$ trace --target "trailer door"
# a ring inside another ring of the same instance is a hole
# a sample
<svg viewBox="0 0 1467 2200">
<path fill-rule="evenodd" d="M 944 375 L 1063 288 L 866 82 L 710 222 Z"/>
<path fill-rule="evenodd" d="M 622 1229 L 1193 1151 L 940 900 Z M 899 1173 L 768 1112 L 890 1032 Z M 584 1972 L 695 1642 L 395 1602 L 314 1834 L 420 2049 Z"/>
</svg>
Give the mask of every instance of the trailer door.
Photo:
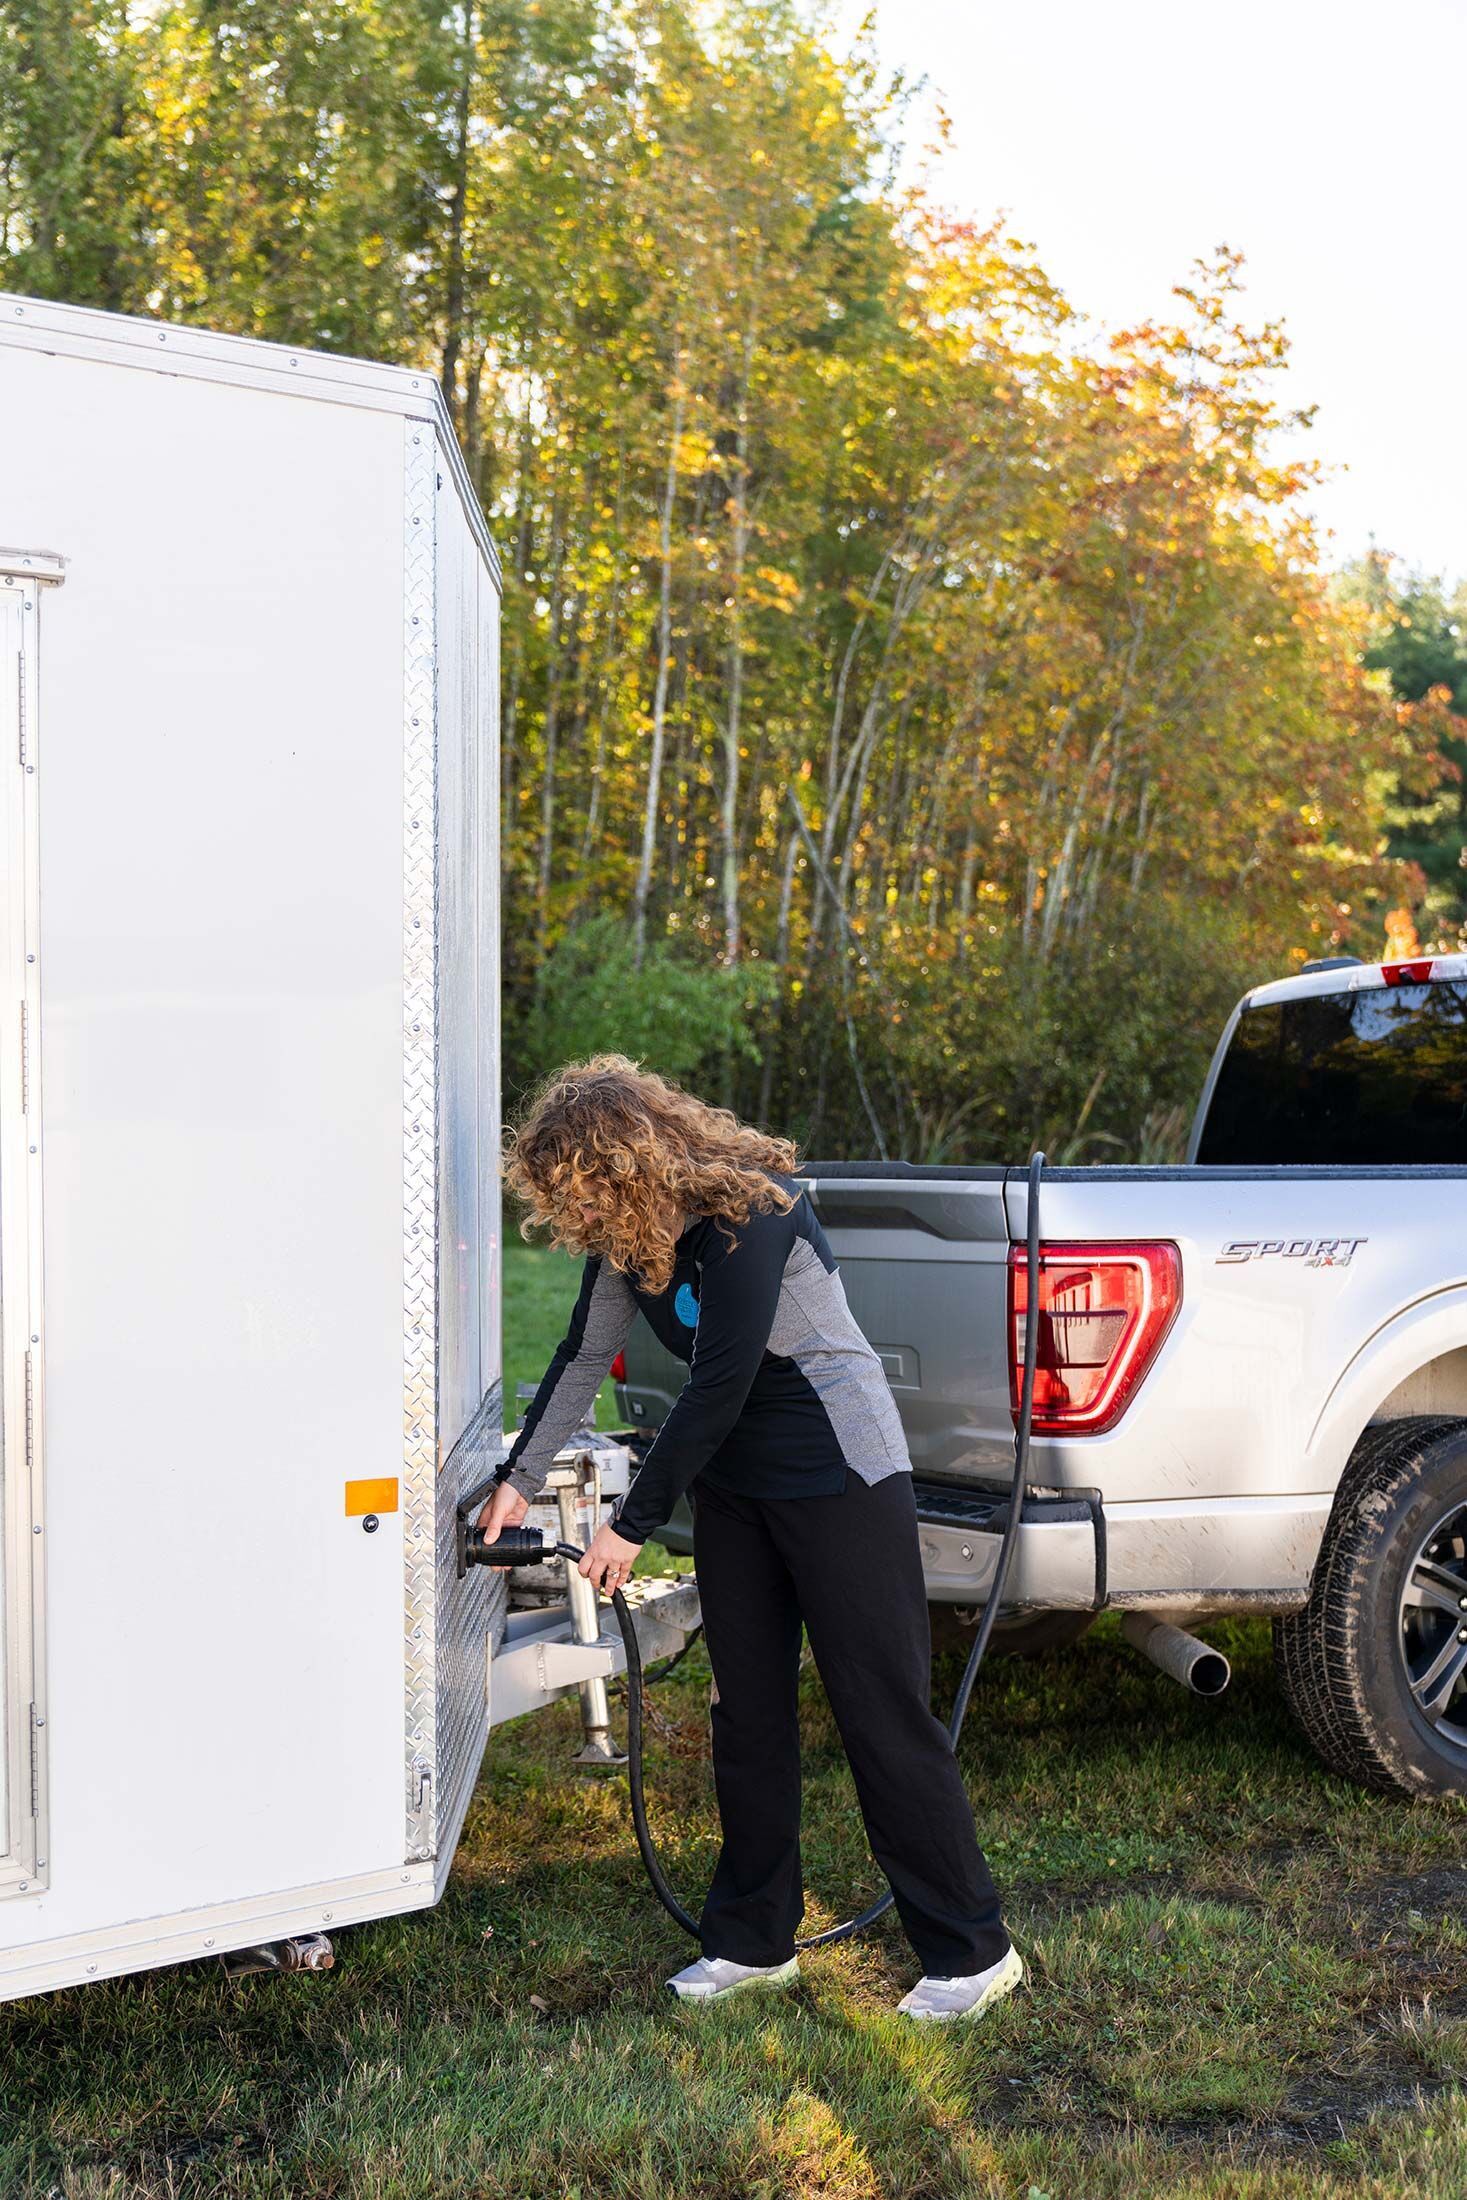
<svg viewBox="0 0 1467 2200">
<path fill-rule="evenodd" d="M 45 1884 L 45 1718 L 40 1647 L 44 1528 L 41 1504 L 42 1358 L 39 859 L 38 838 L 40 764 L 39 609 L 44 586 L 61 578 L 60 560 L 0 551 L 0 1538 L 0 1707 L 4 1721 L 0 1761 L 0 1896 L 33 1892 Z"/>
</svg>

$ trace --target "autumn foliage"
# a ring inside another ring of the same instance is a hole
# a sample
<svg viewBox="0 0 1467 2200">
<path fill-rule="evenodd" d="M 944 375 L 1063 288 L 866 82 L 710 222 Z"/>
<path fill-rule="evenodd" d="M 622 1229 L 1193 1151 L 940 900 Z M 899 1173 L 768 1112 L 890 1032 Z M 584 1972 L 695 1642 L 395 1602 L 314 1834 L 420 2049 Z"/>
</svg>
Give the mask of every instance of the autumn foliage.
<svg viewBox="0 0 1467 2200">
<path fill-rule="evenodd" d="M 823 1149 L 1013 1159 L 1035 1135 L 1063 1153 L 1170 1155 L 1218 1022 L 1243 986 L 1331 948 L 1379 949 L 1386 910 L 1413 905 L 1415 873 L 1384 855 L 1382 803 L 1415 738 L 1361 657 L 1362 611 L 1327 585 L 1303 510 L 1305 424 L 1278 397 L 1283 332 L 1250 324 L 1235 254 L 1202 262 L 1154 323 L 1105 339 L 1080 322 L 1008 230 L 955 221 L 892 177 L 903 106 L 862 45 L 841 53 L 787 0 L 471 0 L 466 10 L 368 0 L 193 0 L 127 12 L 118 0 L 19 0 L 0 46 L 4 232 L 10 286 L 419 362 L 440 370 L 506 564 L 503 722 L 507 1000 L 512 1069 L 527 1075 L 567 1043 L 626 1043 Z"/>
</svg>

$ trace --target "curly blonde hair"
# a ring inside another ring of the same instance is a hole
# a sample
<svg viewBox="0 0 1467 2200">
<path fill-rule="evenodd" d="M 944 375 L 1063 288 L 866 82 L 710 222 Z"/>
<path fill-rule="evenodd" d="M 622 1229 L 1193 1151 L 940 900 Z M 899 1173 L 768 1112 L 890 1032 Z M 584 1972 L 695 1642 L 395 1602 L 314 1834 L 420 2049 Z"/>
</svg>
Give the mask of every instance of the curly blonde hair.
<svg viewBox="0 0 1467 2200">
<path fill-rule="evenodd" d="M 797 1164 L 794 1142 L 761 1132 L 618 1053 L 606 1053 L 560 1069 L 541 1086 L 505 1142 L 504 1175 L 509 1189 L 525 1206 L 522 1235 L 548 1228 L 553 1242 L 578 1255 L 599 1254 L 620 1271 L 633 1271 L 648 1292 L 665 1290 L 674 1270 L 677 1216 L 711 1215 L 732 1232 L 754 1212 L 788 1211 L 797 1197 L 771 1179 L 769 1172 L 791 1173 Z M 593 1222 L 582 1211 L 589 1205 L 597 1211 Z"/>
</svg>

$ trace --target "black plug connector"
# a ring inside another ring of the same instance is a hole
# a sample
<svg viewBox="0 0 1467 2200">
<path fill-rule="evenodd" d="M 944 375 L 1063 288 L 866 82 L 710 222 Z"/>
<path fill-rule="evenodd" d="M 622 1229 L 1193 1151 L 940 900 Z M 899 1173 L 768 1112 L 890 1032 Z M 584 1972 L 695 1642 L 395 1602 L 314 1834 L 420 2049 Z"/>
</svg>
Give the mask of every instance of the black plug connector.
<svg viewBox="0 0 1467 2200">
<path fill-rule="evenodd" d="M 518 1527 L 505 1530 L 492 1542 L 487 1540 L 484 1531 L 478 1527 L 468 1530 L 464 1537 L 462 1555 L 465 1566 L 473 1564 L 505 1569 L 542 1562 L 547 1555 L 543 1533 L 537 1528 Z"/>
</svg>

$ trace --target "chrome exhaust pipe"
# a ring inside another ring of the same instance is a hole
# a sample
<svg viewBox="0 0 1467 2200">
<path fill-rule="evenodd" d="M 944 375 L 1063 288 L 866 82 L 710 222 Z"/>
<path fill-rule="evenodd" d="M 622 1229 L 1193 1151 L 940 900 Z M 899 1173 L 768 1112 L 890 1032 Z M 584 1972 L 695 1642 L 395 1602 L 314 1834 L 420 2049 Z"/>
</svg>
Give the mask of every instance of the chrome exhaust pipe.
<svg viewBox="0 0 1467 2200">
<path fill-rule="evenodd" d="M 1228 1687 L 1232 1671 L 1226 1656 L 1185 1631 L 1142 1611 L 1125 1614 L 1121 1627 L 1125 1639 L 1169 1677 L 1200 1696 L 1214 1699 Z"/>
</svg>

